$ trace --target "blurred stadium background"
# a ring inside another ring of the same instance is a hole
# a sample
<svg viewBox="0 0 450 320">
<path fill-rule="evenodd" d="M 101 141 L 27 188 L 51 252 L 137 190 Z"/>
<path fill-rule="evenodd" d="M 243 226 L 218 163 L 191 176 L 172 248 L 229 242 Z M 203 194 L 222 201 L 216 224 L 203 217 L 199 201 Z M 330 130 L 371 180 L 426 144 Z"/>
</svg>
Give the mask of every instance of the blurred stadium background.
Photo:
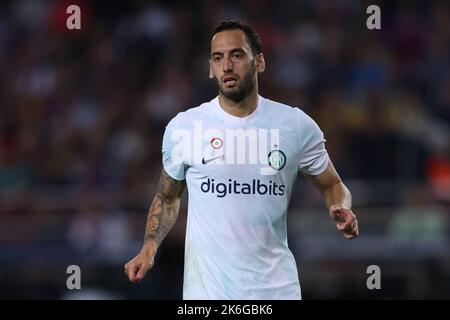
<svg viewBox="0 0 450 320">
<path fill-rule="evenodd" d="M 179 220 L 158 253 L 155 267 L 142 283 L 132 286 L 123 274 L 123 266 L 141 247 L 148 206 L 153 198 L 161 167 L 160 145 L 165 124 L 178 112 L 216 96 L 214 84 L 208 80 L 207 62 L 211 29 L 219 20 L 237 17 L 252 24 L 261 35 L 268 69 L 260 78 L 262 96 L 299 106 L 316 120 L 326 134 L 328 149 L 341 175 L 353 193 L 354 209 L 359 218 L 361 236 L 355 241 L 344 241 L 329 218 L 319 193 L 302 179 L 298 181 L 288 216 L 289 242 L 297 260 L 304 299 L 450 299 L 450 7 L 448 1 L 361 1 L 357 0 L 283 1 L 262 0 L 244 1 L 69 1 L 1 0 L 0 5 L 0 299 L 181 299 L 182 286 L 186 200 L 182 207 Z M 82 31 L 66 30 L 66 7 L 78 3 L 82 14 Z M 378 3 L 382 14 L 382 30 L 371 31 L 366 28 L 366 7 Z M 66 290 L 66 267 L 72 264 L 80 265 L 82 271 L 81 290 Z M 373 263 L 381 268 L 381 290 L 368 291 L 366 268 Z"/>
</svg>

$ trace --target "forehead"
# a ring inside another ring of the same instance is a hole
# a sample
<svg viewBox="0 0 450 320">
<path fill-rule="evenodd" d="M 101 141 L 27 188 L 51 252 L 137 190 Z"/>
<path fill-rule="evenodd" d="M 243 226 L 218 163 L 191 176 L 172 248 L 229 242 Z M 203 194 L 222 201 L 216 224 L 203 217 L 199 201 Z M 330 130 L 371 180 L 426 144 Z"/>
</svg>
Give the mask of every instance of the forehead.
<svg viewBox="0 0 450 320">
<path fill-rule="evenodd" d="M 211 53 L 216 52 L 224 52 L 235 49 L 239 48 L 251 53 L 251 48 L 247 41 L 245 33 L 239 29 L 235 30 L 228 30 L 222 31 L 214 35 L 211 42 Z"/>
</svg>

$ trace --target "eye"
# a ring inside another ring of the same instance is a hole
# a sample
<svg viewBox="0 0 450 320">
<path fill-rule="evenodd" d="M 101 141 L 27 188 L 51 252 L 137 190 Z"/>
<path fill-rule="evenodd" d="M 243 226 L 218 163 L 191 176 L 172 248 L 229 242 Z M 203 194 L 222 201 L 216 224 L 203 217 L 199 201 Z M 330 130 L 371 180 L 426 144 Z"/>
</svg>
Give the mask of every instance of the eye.
<svg viewBox="0 0 450 320">
<path fill-rule="evenodd" d="M 237 52 L 235 53 L 231 56 L 235 59 L 241 59 L 242 57 L 242 53 L 241 52 Z"/>
<path fill-rule="evenodd" d="M 218 55 L 216 56 L 214 56 L 213 59 L 214 62 L 220 62 L 222 59 L 222 57 Z"/>
</svg>

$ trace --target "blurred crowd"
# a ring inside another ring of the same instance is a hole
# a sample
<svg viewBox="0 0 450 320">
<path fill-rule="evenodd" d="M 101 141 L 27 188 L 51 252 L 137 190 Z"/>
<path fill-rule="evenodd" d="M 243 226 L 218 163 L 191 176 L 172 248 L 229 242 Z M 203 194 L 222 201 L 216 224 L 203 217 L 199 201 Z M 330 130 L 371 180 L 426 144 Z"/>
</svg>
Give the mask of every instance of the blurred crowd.
<svg viewBox="0 0 450 320">
<path fill-rule="evenodd" d="M 179 112 L 217 96 L 215 84 L 208 77 L 209 42 L 213 26 L 222 19 L 238 18 L 253 25 L 262 39 L 267 68 L 260 78 L 260 94 L 265 97 L 299 107 L 314 118 L 325 133 L 328 150 L 340 174 L 354 192 L 354 202 L 368 218 L 360 223 L 373 233 L 391 234 L 400 239 L 431 236 L 439 242 L 449 238 L 450 192 L 450 3 L 446 1 L 361 1 L 357 0 L 283 1 L 262 0 L 236 1 L 145 1 L 8 0 L 0 2 L 0 249 L 0 296 L 8 297 L 5 287 L 18 297 L 27 295 L 7 280 L 8 270 L 18 263 L 62 265 L 71 259 L 121 268 L 121 264 L 137 252 L 144 232 L 146 211 L 152 199 L 161 169 L 161 139 L 166 123 Z M 291 210 L 319 206 L 320 197 L 299 182 Z M 377 3 L 381 6 L 381 30 L 366 29 L 366 6 Z M 77 3 L 81 9 L 81 30 L 68 30 L 66 26 L 66 7 Z M 182 259 L 184 229 L 181 221 L 166 244 Z M 43 297 L 60 297 L 59 291 L 47 284 Z M 390 207 L 387 213 L 380 208 L 378 220 L 363 209 Z M 153 297 L 144 291 L 125 297 Z M 335 293 L 335 297 L 351 296 L 351 287 L 347 292 Z M 171 265 L 173 258 L 166 252 L 166 265 Z M 34 278 L 52 277 L 43 271 Z M 182 272 L 177 259 L 174 273 Z M 114 267 L 109 279 L 117 277 Z M 168 298 L 174 293 L 165 288 Z"/>
</svg>

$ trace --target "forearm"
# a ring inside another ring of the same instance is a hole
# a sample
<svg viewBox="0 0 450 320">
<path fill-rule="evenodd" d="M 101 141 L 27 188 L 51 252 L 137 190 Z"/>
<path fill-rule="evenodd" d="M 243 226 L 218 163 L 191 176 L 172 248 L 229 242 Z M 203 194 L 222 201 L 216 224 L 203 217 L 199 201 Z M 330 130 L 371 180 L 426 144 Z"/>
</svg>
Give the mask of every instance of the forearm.
<svg viewBox="0 0 450 320">
<path fill-rule="evenodd" d="M 177 219 L 181 201 L 179 198 L 173 199 L 167 199 L 158 191 L 149 209 L 144 239 L 144 245 L 151 244 L 155 250 L 159 247 L 161 243 L 173 226 Z"/>
<path fill-rule="evenodd" d="M 327 189 L 323 192 L 327 208 L 330 208 L 331 205 L 336 205 L 340 206 L 344 208 L 351 209 L 352 205 L 352 199 L 351 194 L 347 187 L 343 183 L 341 180 L 336 180 L 331 187 Z"/>
<path fill-rule="evenodd" d="M 352 199 L 351 194 L 340 178 L 331 161 L 330 161 L 326 170 L 317 176 L 305 175 L 306 178 L 310 181 L 320 190 L 324 197 L 325 203 L 329 211 L 331 217 L 337 222 L 336 227 L 340 230 L 344 232 L 344 237 L 348 239 L 352 239 L 358 236 L 358 222 L 355 215 L 351 210 L 352 206 Z"/>
</svg>

